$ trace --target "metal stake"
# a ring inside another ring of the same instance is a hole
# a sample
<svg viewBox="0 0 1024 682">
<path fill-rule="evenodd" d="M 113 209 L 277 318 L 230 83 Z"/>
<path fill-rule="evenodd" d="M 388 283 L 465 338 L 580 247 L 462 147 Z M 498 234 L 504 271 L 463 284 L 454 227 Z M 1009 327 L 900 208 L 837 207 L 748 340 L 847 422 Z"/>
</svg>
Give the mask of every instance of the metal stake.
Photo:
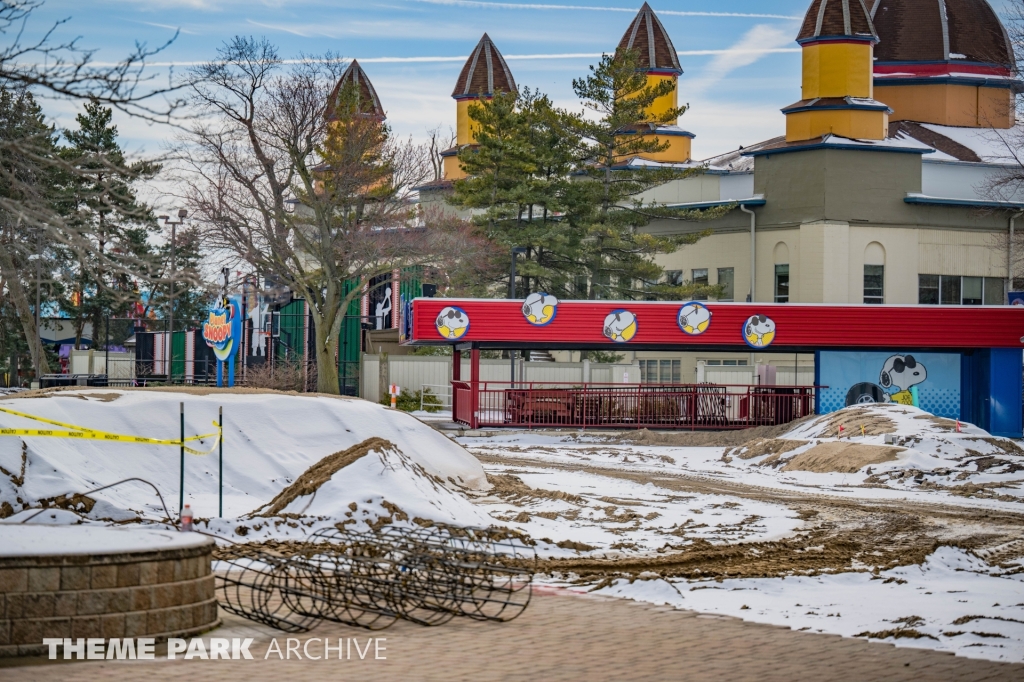
<svg viewBox="0 0 1024 682">
<path fill-rule="evenodd" d="M 223 407 L 220 405 L 218 422 L 219 430 L 219 513 L 219 517 L 223 517 Z"/>
<path fill-rule="evenodd" d="M 180 404 L 180 481 L 179 504 L 179 515 L 184 508 L 184 480 L 185 458 L 185 427 L 184 404 L 182 401 Z"/>
</svg>

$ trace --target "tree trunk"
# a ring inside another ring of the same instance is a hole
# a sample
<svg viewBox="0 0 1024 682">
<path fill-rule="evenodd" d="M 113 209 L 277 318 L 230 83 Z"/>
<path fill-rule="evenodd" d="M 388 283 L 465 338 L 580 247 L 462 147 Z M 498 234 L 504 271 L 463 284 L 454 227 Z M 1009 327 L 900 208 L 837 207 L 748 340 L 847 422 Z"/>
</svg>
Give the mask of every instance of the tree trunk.
<svg viewBox="0 0 1024 682">
<path fill-rule="evenodd" d="M 24 288 L 15 268 L 9 252 L 4 248 L 0 248 L 0 268 L 7 284 L 8 291 L 15 304 L 16 310 L 29 347 L 34 367 L 38 373 L 36 379 L 40 381 L 41 375 L 50 373 L 50 369 L 39 338 L 38 329 Z"/>
<path fill-rule="evenodd" d="M 334 331 L 340 319 L 336 305 L 325 314 L 321 314 L 311 303 L 310 307 L 313 312 L 311 316 L 314 328 L 315 346 L 315 353 L 317 365 L 317 392 L 335 395 L 340 394 L 340 388 L 336 352 L 338 336 Z"/>
</svg>

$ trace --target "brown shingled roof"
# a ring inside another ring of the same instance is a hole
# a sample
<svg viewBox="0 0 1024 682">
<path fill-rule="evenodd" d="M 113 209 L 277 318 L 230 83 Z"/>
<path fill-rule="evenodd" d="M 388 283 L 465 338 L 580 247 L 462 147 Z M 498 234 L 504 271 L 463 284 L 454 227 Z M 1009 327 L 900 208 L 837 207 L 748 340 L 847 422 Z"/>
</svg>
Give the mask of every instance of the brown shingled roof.
<svg viewBox="0 0 1024 682">
<path fill-rule="evenodd" d="M 813 0 L 807 12 L 797 40 L 802 41 L 822 37 L 847 36 L 877 36 L 864 0 Z"/>
<path fill-rule="evenodd" d="M 667 32 L 650 6 L 645 2 L 621 39 L 617 49 L 622 50 L 636 50 L 639 55 L 639 66 L 645 70 L 668 70 L 682 73 L 682 69 L 674 46 Z"/>
<path fill-rule="evenodd" d="M 974 150 L 946 136 L 925 127 L 917 123 L 909 121 L 897 121 L 889 124 L 888 137 L 895 138 L 901 133 L 908 137 L 912 138 L 961 161 L 974 162 L 981 162 L 982 160 Z"/>
<path fill-rule="evenodd" d="M 517 89 L 509 67 L 500 53 L 487 34 L 485 33 L 467 60 L 459 76 L 452 96 L 456 98 L 479 96 L 489 96 L 503 92 L 515 92 Z"/>
<path fill-rule="evenodd" d="M 360 112 L 372 116 L 378 117 L 383 120 L 386 116 L 373 85 L 357 61 L 354 59 L 340 78 L 330 96 L 330 101 L 336 104 L 341 90 L 348 82 L 354 82 L 357 88 L 358 106 Z M 334 118 L 333 110 L 329 117 Z"/>
<path fill-rule="evenodd" d="M 958 60 L 997 64 L 1013 68 L 1015 62 L 1009 38 L 998 16 L 986 0 L 872 0 L 871 13 L 880 37 L 880 43 L 875 50 L 876 59 L 881 62 L 926 61 L 950 61 L 952 55 L 964 55 L 953 60 Z"/>
</svg>

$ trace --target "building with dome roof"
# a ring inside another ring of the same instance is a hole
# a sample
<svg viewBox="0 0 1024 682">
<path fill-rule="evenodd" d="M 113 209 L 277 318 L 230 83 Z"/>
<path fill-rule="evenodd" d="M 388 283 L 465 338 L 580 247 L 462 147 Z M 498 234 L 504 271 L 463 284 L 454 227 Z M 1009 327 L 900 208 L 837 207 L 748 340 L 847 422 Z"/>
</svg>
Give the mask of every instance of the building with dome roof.
<svg viewBox="0 0 1024 682">
<path fill-rule="evenodd" d="M 342 74 L 330 95 L 330 100 L 335 104 L 329 111 L 328 117 L 333 120 L 335 116 L 335 109 L 340 104 L 339 98 L 343 89 L 350 83 L 355 84 L 356 104 L 360 114 L 373 117 L 379 120 L 386 120 L 386 115 L 379 98 L 370 80 L 357 60 L 353 60 Z"/>
</svg>

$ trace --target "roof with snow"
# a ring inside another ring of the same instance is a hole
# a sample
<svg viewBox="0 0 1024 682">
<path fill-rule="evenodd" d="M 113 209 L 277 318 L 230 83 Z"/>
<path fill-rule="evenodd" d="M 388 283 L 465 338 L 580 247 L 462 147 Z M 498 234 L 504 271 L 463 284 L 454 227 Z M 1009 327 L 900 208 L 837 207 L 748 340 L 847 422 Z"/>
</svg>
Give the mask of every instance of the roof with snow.
<svg viewBox="0 0 1024 682">
<path fill-rule="evenodd" d="M 1009 37 L 997 14 L 986 0 L 872 0 L 871 15 L 880 41 L 875 50 L 876 62 L 942 62 L 949 61 L 994 64 L 1011 70 L 1016 64 Z"/>
<path fill-rule="evenodd" d="M 667 71 L 683 73 L 675 48 L 666 30 L 649 4 L 645 2 L 640 10 L 625 32 L 618 46 L 617 50 L 634 50 L 638 51 L 640 68 L 647 71 Z"/>
<path fill-rule="evenodd" d="M 927 159 L 931 161 L 953 161 L 996 164 L 1011 162 L 1010 140 L 1007 136 L 1008 131 L 985 128 L 967 128 L 906 121 L 900 121 L 889 124 L 889 137 L 894 140 L 915 141 L 935 149 L 937 153 Z"/>
<path fill-rule="evenodd" d="M 503 57 L 486 32 L 467 60 L 460 74 L 451 97 L 458 99 L 478 97 L 490 97 L 496 93 L 513 92 L 517 90 L 511 71 Z"/>
<path fill-rule="evenodd" d="M 813 0 L 808 10 L 797 38 L 798 42 L 811 42 L 819 39 L 840 37 L 870 39 L 877 41 L 878 37 L 870 17 L 864 0 Z"/>
</svg>

